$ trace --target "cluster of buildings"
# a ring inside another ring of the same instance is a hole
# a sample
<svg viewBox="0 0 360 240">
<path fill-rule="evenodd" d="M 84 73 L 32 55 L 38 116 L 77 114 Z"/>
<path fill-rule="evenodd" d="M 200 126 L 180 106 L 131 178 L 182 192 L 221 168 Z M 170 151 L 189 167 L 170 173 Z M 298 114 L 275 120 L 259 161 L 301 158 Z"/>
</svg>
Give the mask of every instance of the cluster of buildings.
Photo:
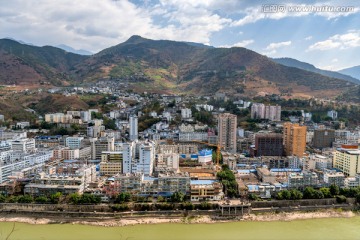
<svg viewBox="0 0 360 240">
<path fill-rule="evenodd" d="M 312 114 L 302 112 L 303 122 L 281 122 L 281 107 L 248 102 L 241 100 L 232 102 L 240 109 L 250 108 L 252 119 L 268 119 L 255 124 L 261 131 L 255 132 L 239 127 L 237 115 L 228 113 L 223 109 L 204 103 L 189 106 L 189 100 L 184 97 L 164 95 L 158 97 L 161 111 L 142 111 L 147 103 L 146 98 L 137 94 L 118 95 L 121 100 L 113 102 L 120 109 L 101 114 L 97 109 L 46 114 L 44 121 L 65 128 L 73 124 L 85 126 L 86 131 L 74 136 L 48 135 L 38 135 L 33 138 L 28 138 L 26 130 L 16 130 L 0 129 L 0 193 L 8 194 L 16 192 L 20 185 L 23 192 L 35 196 L 48 195 L 59 191 L 65 194 L 91 192 L 106 197 L 112 197 L 121 192 L 128 192 L 137 196 L 169 197 L 176 192 L 185 193 L 191 201 L 212 200 L 220 200 L 224 198 L 224 187 L 216 177 L 217 169 L 214 163 L 217 156 L 216 152 L 221 152 L 223 162 L 234 172 L 241 197 L 253 192 L 266 199 L 282 189 L 303 189 L 308 186 L 319 187 L 335 184 L 341 187 L 360 187 L 360 153 L 359 146 L 360 132 L 343 129 L 333 129 L 329 126 L 320 125 L 308 122 Z M 197 111 L 209 113 L 216 121 L 215 126 L 209 126 L 194 119 L 194 107 Z M 155 119 L 154 124 L 147 129 L 139 131 L 142 125 L 138 120 L 145 117 Z M 100 115 L 115 120 L 116 130 L 107 129 Z M 124 102 L 128 100 L 135 101 L 138 105 L 130 106 Z M 224 100 L 227 95 L 217 94 L 215 99 Z M 337 113 L 331 110 L 331 119 L 337 119 Z M 106 92 L 107 87 L 96 89 Z M 174 124 L 175 119 L 181 123 Z M 83 88 L 75 91 L 85 91 Z"/>
</svg>

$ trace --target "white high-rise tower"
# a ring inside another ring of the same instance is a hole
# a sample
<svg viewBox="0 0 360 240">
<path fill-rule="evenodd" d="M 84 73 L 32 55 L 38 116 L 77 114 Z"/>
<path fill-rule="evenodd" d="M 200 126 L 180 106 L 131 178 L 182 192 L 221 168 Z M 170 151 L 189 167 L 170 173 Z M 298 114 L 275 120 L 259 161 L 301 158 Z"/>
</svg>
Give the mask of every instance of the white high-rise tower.
<svg viewBox="0 0 360 240">
<path fill-rule="evenodd" d="M 131 141 L 138 140 L 138 117 L 136 115 L 132 115 L 132 117 L 131 115 L 129 119 L 130 131 L 130 136 L 129 136 Z"/>
</svg>

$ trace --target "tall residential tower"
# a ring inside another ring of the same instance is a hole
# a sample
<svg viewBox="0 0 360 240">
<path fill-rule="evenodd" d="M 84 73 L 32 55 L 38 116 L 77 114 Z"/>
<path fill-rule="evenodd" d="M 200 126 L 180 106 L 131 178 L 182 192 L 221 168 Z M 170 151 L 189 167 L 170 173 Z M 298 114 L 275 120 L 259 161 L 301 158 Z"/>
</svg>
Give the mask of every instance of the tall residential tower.
<svg viewBox="0 0 360 240">
<path fill-rule="evenodd" d="M 237 120 L 237 116 L 229 113 L 224 113 L 219 115 L 218 120 L 218 140 L 220 145 L 224 150 L 235 153 L 236 151 L 236 140 Z"/>
</svg>

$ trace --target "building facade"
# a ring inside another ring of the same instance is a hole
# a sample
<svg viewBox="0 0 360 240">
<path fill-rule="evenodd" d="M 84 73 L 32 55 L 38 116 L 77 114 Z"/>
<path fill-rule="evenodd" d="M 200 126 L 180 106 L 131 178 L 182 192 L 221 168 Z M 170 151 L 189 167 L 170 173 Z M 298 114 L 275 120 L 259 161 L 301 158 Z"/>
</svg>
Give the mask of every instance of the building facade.
<svg viewBox="0 0 360 240">
<path fill-rule="evenodd" d="M 307 130 L 306 126 L 301 126 L 298 124 L 293 124 L 289 122 L 285 122 L 287 123 L 284 123 L 283 136 L 284 144 L 284 148 L 286 156 L 296 156 L 301 157 L 304 155 L 306 148 L 306 134 Z"/>
<path fill-rule="evenodd" d="M 223 113 L 218 116 L 218 143 L 220 147 L 227 151 L 234 153 L 236 152 L 236 140 L 237 120 L 237 116 L 233 114 L 227 113 Z"/>
</svg>

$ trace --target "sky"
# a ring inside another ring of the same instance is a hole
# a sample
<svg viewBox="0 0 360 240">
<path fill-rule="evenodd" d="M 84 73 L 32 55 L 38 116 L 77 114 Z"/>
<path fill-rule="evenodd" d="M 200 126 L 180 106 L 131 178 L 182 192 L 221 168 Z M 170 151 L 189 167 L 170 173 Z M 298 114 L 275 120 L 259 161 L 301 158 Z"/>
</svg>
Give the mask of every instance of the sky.
<svg viewBox="0 0 360 240">
<path fill-rule="evenodd" d="M 83 49 L 95 53 L 103 49 L 116 45 L 125 41 L 133 35 L 139 35 L 146 38 L 196 42 L 218 47 L 245 47 L 267 56 L 275 58 L 282 57 L 289 57 L 313 64 L 322 69 L 335 70 L 360 65 L 360 2 L 356 0 L 328 1 L 316 0 L 229 0 L 0 0 L 0 38 L 11 38 L 38 46 L 50 45 L 55 46 L 62 44 L 70 46 L 76 49 Z"/>
</svg>

